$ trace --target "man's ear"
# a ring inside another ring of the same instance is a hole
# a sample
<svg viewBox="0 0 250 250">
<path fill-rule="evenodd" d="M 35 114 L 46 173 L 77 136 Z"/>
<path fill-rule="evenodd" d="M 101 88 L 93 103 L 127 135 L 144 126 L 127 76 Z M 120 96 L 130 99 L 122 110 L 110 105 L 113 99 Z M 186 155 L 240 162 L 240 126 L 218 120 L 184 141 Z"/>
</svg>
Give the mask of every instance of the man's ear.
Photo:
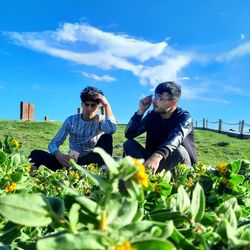
<svg viewBox="0 0 250 250">
<path fill-rule="evenodd" d="M 171 105 L 172 107 L 177 106 L 178 101 L 175 99 L 173 99 Z"/>
</svg>

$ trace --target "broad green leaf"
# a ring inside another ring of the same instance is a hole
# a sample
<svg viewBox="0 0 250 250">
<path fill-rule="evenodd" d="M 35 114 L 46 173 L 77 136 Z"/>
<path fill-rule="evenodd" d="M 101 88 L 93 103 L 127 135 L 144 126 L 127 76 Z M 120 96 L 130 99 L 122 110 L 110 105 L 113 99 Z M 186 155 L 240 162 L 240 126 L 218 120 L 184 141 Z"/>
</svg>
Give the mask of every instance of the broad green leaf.
<svg viewBox="0 0 250 250">
<path fill-rule="evenodd" d="M 14 154 L 11 158 L 11 166 L 19 166 L 21 163 L 21 155 L 18 153 Z"/>
<path fill-rule="evenodd" d="M 11 244 L 13 240 L 14 240 L 21 235 L 21 230 L 22 226 L 15 224 L 11 222 L 9 222 L 5 225 L 4 229 L 1 230 L 3 234 L 0 237 L 0 242 L 3 242 L 5 244 Z M 0 248 L 1 250 L 1 246 Z"/>
<path fill-rule="evenodd" d="M 94 148 L 93 152 L 100 154 L 100 155 L 105 163 L 110 172 L 110 173 L 114 174 L 118 174 L 118 163 L 106 152 L 101 148 L 97 147 L 95 148 Z"/>
<path fill-rule="evenodd" d="M 178 188 L 177 199 L 177 207 L 176 207 L 178 211 L 180 211 L 183 215 L 189 212 L 190 210 L 190 200 L 188 195 L 183 186 L 182 185 Z"/>
<path fill-rule="evenodd" d="M 218 218 L 216 214 L 217 213 L 211 212 L 205 212 L 202 218 L 201 223 L 205 226 L 210 226 L 208 225 L 215 226 L 213 225 L 217 224 Z"/>
<path fill-rule="evenodd" d="M 173 232 L 171 236 L 171 238 L 178 250 L 179 249 L 183 249 L 194 250 L 198 250 L 198 248 L 197 248 L 179 232 L 179 230 L 174 227 Z"/>
<path fill-rule="evenodd" d="M 220 214 L 224 214 L 229 210 L 231 209 L 229 208 L 233 208 L 233 209 L 235 213 L 237 218 L 239 219 L 241 215 L 241 208 L 238 204 L 237 199 L 234 197 L 233 197 L 229 199 L 224 202 L 219 208 L 217 213 Z"/>
<path fill-rule="evenodd" d="M 170 241 L 157 239 L 150 239 L 146 240 L 138 241 L 132 243 L 131 246 L 138 250 L 171 250 L 175 250 L 176 248 Z"/>
<path fill-rule="evenodd" d="M 155 237 L 160 238 L 166 239 L 167 238 L 172 234 L 174 226 L 172 221 L 167 221 L 166 223 L 151 221 L 144 220 L 144 221 L 135 222 L 127 225 L 119 229 L 119 235 L 126 239 L 133 239 L 134 241 L 135 237 L 137 240 Z"/>
<path fill-rule="evenodd" d="M 233 208 L 231 208 L 225 213 L 225 217 L 233 229 L 235 233 L 236 229 L 237 231 L 237 219 L 234 211 Z"/>
<path fill-rule="evenodd" d="M 1 151 L 0 152 L 0 165 L 1 165 L 6 161 L 7 157 L 5 153 Z"/>
<path fill-rule="evenodd" d="M 93 214 L 100 214 L 101 212 L 100 206 L 94 201 L 83 195 L 79 196 L 75 196 L 73 197 L 77 203 L 78 202 L 82 207 L 82 209 L 83 209 L 92 213 Z"/>
<path fill-rule="evenodd" d="M 227 228 L 226 230 L 227 224 L 229 224 L 226 219 L 222 219 L 219 223 L 216 229 L 216 231 L 221 237 L 221 238 L 226 240 L 228 239 L 227 236 Z"/>
<path fill-rule="evenodd" d="M 242 160 L 238 160 L 230 164 L 231 168 L 232 168 L 232 172 L 234 173 L 238 173 L 239 169 L 240 171 L 241 165 Z"/>
<path fill-rule="evenodd" d="M 16 183 L 17 182 L 21 181 L 23 174 L 20 172 L 15 172 L 11 174 L 11 177 L 12 181 Z"/>
<path fill-rule="evenodd" d="M 237 174 L 231 174 L 230 179 L 230 183 L 231 181 L 234 185 L 238 185 L 242 183 L 243 183 L 243 182 L 245 178 L 244 176 Z"/>
<path fill-rule="evenodd" d="M 150 218 L 154 221 L 160 221 L 164 222 L 162 221 L 174 220 L 179 218 L 183 215 L 178 211 L 170 211 L 169 209 L 165 209 L 163 210 L 158 210 L 151 213 L 150 214 Z"/>
<path fill-rule="evenodd" d="M 61 199 L 53 197 L 47 197 L 45 198 L 50 212 L 54 215 L 53 216 L 61 217 L 63 216 L 64 208 L 64 203 Z"/>
<path fill-rule="evenodd" d="M 66 233 L 60 234 L 55 235 L 47 238 L 42 239 L 37 241 L 37 250 L 70 250 L 68 249 L 77 250 L 105 250 L 107 249 L 108 241 L 105 234 L 101 233 L 102 232 L 90 231 L 83 231 L 85 232 L 80 232 L 76 235 Z"/>
<path fill-rule="evenodd" d="M 108 227 L 117 228 L 119 228 L 132 222 L 135 215 L 137 211 L 138 206 L 138 202 L 135 200 L 129 200 L 125 198 L 120 198 L 116 196 L 114 196 L 109 202 L 106 210 L 107 212 L 107 223 Z"/>
<path fill-rule="evenodd" d="M 126 181 L 126 189 L 129 194 L 130 195 L 132 199 L 137 199 L 137 200 L 142 202 L 143 200 L 144 202 L 144 191 L 142 185 L 131 179 L 130 179 Z"/>
<path fill-rule="evenodd" d="M 74 232 L 79 219 L 79 215 L 80 205 L 76 203 L 74 203 L 71 208 L 69 212 L 69 222 L 71 227 Z"/>
<path fill-rule="evenodd" d="M 164 196 L 168 196 L 170 195 L 172 190 L 172 186 L 168 183 L 164 182 L 162 182 L 158 184 L 158 187 L 161 189 L 160 193 Z"/>
<path fill-rule="evenodd" d="M 199 222 L 202 218 L 205 210 L 205 197 L 204 192 L 202 188 L 198 182 L 197 183 L 194 190 L 192 194 L 191 209 L 191 217 L 195 222 Z"/>
<path fill-rule="evenodd" d="M 0 197 L 0 213 L 9 220 L 15 223 L 28 226 L 45 226 L 51 223 L 52 219 L 49 217 L 49 213 L 46 202 L 44 198 L 41 194 L 14 194 Z"/>
</svg>

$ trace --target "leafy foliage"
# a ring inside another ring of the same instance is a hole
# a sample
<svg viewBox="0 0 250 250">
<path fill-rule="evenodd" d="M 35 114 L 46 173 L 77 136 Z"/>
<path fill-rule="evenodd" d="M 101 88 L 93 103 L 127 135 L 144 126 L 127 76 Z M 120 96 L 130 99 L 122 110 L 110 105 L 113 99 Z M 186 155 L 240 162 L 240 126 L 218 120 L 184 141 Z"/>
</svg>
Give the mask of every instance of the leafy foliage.
<svg viewBox="0 0 250 250">
<path fill-rule="evenodd" d="M 229 163 L 221 162 L 214 166 L 209 166 L 201 162 L 191 167 L 181 164 L 175 168 L 172 173 L 163 171 L 157 175 L 152 175 L 150 170 L 144 168 L 142 161 L 128 157 L 116 161 L 101 149 L 96 150 L 103 158 L 107 167 L 107 172 L 100 171 L 95 165 L 79 166 L 72 160 L 70 170 L 63 169 L 53 173 L 48 168 L 42 167 L 32 172 L 29 160 L 21 152 L 22 145 L 15 138 L 7 137 L 0 145 L 0 215 L 1 219 L 0 230 L 1 249 L 103 249 L 107 250 L 176 249 L 248 249 L 250 245 L 250 163 L 246 158 Z"/>
</svg>

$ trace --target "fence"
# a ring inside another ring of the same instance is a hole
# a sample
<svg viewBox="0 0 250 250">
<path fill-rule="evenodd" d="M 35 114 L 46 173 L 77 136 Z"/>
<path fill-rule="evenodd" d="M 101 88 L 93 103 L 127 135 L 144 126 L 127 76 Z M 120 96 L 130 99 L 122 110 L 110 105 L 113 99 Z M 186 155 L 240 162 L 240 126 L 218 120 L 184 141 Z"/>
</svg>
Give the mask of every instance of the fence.
<svg viewBox="0 0 250 250">
<path fill-rule="evenodd" d="M 242 120 L 237 123 L 227 123 L 222 121 L 222 119 L 219 119 L 219 121 L 212 122 L 207 119 L 203 118 L 203 119 L 199 121 L 195 121 L 195 125 L 194 123 L 196 129 L 210 130 L 236 137 L 245 138 L 250 139 L 250 124 L 247 123 L 243 120 Z M 231 128 L 233 125 L 234 129 Z"/>
</svg>

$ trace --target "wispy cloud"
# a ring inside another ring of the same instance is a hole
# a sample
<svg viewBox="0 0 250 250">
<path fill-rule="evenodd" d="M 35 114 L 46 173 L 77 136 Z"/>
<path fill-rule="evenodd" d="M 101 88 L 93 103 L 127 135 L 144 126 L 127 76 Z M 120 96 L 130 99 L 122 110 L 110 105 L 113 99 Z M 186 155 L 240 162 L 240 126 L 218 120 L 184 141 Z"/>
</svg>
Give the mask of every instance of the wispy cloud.
<svg viewBox="0 0 250 250">
<path fill-rule="evenodd" d="M 43 90 L 42 89 L 41 85 L 39 84 L 34 84 L 31 86 L 32 90 L 39 91 Z"/>
<path fill-rule="evenodd" d="M 241 34 L 240 35 L 241 40 L 244 40 L 245 39 L 245 35 L 243 33 Z"/>
<path fill-rule="evenodd" d="M 245 56 L 249 54 L 250 54 L 250 42 L 247 42 L 243 43 L 229 51 L 218 56 L 217 59 L 217 60 L 221 62 L 225 61 L 229 61 L 235 58 Z"/>
<path fill-rule="evenodd" d="M 110 82 L 112 82 L 116 80 L 117 79 L 108 75 L 99 76 L 95 74 L 84 72 L 82 72 L 82 74 L 83 76 L 91 79 L 95 81 Z"/>
<path fill-rule="evenodd" d="M 130 72 L 138 78 L 140 83 L 145 84 L 149 84 L 154 88 L 159 82 L 171 80 L 189 83 L 190 77 L 181 75 L 182 70 L 190 65 L 194 61 L 200 61 L 204 60 L 202 56 L 198 56 L 192 52 L 188 51 L 179 51 L 173 48 L 168 45 L 169 39 L 159 42 L 154 43 L 143 39 L 132 37 L 126 34 L 107 32 L 92 26 L 86 24 L 72 23 L 65 23 L 55 31 L 33 32 L 5 32 L 4 34 L 17 44 L 21 46 L 59 58 L 79 64 L 96 67 L 105 71 L 109 71 L 113 69 L 125 70 Z M 209 90 L 200 87 L 196 88 L 190 88 L 183 84 L 183 97 L 188 98 L 197 98 Z M 82 75 L 95 81 L 102 81 L 111 82 L 117 80 L 107 74 L 99 75 L 83 72 Z"/>
<path fill-rule="evenodd" d="M 242 90 L 241 89 L 234 86 L 226 85 L 223 86 L 226 91 L 229 92 L 236 94 L 242 94 Z"/>
</svg>

